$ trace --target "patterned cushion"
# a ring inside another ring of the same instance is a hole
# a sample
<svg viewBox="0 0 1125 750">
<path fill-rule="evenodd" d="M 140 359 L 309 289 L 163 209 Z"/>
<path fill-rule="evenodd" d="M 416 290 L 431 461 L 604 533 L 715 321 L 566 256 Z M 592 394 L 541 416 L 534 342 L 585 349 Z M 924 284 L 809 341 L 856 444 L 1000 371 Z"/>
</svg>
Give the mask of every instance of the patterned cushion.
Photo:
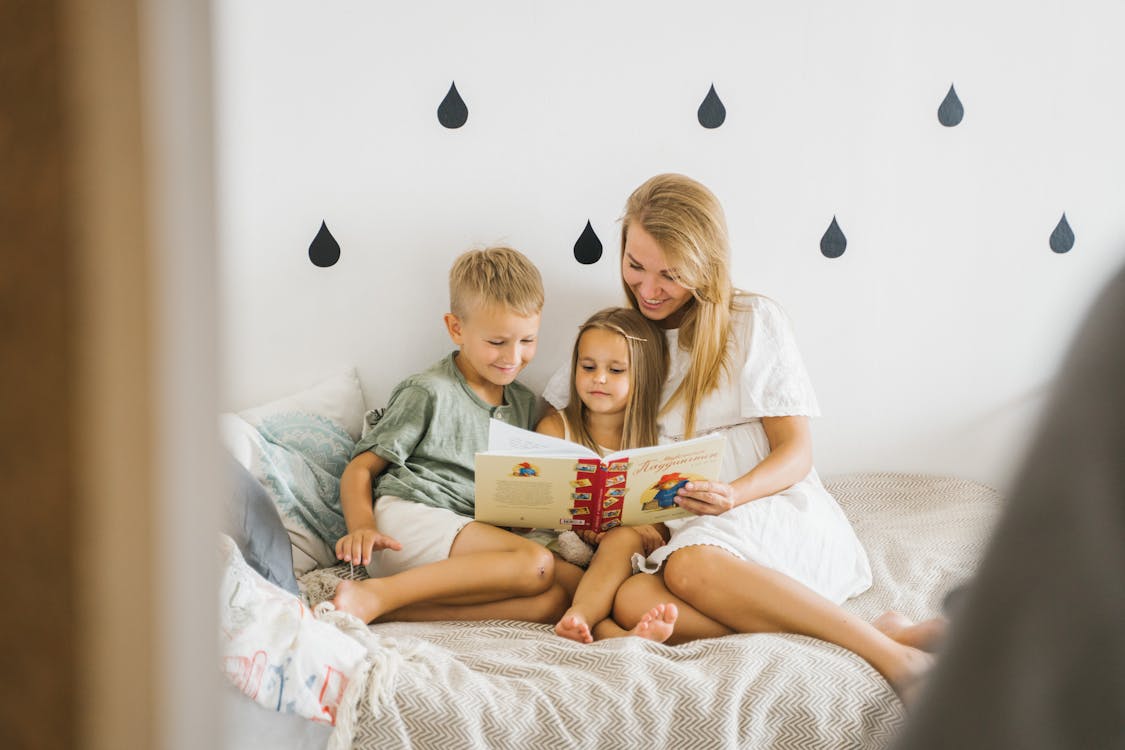
<svg viewBox="0 0 1125 750">
<path fill-rule="evenodd" d="M 293 547 L 293 565 L 298 574 L 337 563 L 334 551 L 335 541 L 347 532 L 339 502 L 339 481 L 359 434 L 365 407 L 358 379 L 353 369 L 297 394 L 235 414 L 221 415 L 221 426 L 224 439 L 231 452 L 268 491 L 281 516 Z"/>
</svg>

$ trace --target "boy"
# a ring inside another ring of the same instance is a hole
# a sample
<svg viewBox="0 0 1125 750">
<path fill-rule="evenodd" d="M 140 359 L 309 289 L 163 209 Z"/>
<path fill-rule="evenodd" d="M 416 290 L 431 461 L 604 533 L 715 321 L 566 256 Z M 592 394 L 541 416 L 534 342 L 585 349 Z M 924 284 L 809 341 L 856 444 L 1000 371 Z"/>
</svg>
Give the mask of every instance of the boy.
<svg viewBox="0 0 1125 750">
<path fill-rule="evenodd" d="M 332 603 L 368 623 L 380 618 L 399 620 L 512 619 L 553 622 L 566 608 L 581 571 L 534 542 L 500 528 L 474 521 L 474 453 L 486 449 L 490 417 L 530 430 L 535 424 L 537 396 L 514 379 L 534 357 L 544 294 L 539 272 L 527 258 L 511 248 L 496 247 L 461 254 L 450 271 L 450 312 L 443 317 L 451 339 L 459 348 L 429 369 L 408 378 L 393 389 L 385 413 L 358 444 L 341 480 L 341 505 L 349 532 L 335 545 L 338 559 L 370 566 L 371 580 L 341 582 Z"/>
</svg>

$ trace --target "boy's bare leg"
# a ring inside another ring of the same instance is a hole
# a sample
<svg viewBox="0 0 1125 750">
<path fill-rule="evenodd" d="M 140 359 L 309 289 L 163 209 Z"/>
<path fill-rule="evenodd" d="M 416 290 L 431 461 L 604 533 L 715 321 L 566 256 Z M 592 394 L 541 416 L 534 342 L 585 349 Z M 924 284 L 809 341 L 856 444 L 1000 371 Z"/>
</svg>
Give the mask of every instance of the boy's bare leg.
<svg viewBox="0 0 1125 750">
<path fill-rule="evenodd" d="M 632 574 L 631 561 L 632 554 L 643 552 L 641 537 L 634 531 L 626 527 L 620 527 L 612 530 L 603 537 L 586 572 L 579 581 L 572 605 L 556 624 L 555 631 L 558 635 L 583 643 L 593 642 L 592 626 L 608 617 L 612 608 L 614 596 L 622 583 Z"/>
<path fill-rule="evenodd" d="M 506 619 L 549 624 L 557 622 L 570 604 L 575 589 L 583 573 L 582 569 L 559 558 L 555 558 L 555 582 L 549 590 L 536 596 L 513 598 L 476 604 L 445 604 L 424 602 L 407 606 L 387 613 L 376 619 L 380 622 L 403 621 L 441 621 L 445 620 L 472 621 L 495 619 Z"/>
<path fill-rule="evenodd" d="M 473 522 L 464 527 L 454 541 L 447 559 L 401 572 L 390 576 L 359 581 L 342 581 L 332 602 L 337 609 L 355 615 L 365 622 L 371 622 L 387 613 L 420 603 L 473 605 L 513 598 L 532 597 L 547 592 L 554 583 L 554 558 L 551 552 L 539 545 L 509 532 L 484 524 Z"/>
</svg>

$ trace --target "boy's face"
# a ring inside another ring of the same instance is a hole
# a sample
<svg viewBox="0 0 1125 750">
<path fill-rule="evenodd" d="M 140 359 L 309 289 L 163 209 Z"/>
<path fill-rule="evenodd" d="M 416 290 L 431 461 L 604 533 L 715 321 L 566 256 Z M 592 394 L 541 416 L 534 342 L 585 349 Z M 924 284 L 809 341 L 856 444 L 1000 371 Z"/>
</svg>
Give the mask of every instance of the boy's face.
<svg viewBox="0 0 1125 750">
<path fill-rule="evenodd" d="M 475 309 L 463 318 L 448 312 L 444 317 L 451 339 L 462 349 L 456 363 L 473 388 L 509 385 L 535 356 L 541 315 L 537 313 L 528 317 L 521 316 L 507 308 L 499 306 L 488 306 Z"/>
</svg>

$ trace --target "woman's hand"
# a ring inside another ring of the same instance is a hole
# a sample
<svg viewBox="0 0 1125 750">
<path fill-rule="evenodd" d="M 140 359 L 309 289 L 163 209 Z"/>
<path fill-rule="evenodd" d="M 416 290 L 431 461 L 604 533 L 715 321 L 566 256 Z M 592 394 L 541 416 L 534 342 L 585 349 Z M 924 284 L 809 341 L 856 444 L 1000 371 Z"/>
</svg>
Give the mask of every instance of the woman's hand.
<svg viewBox="0 0 1125 750">
<path fill-rule="evenodd" d="M 349 563 L 366 565 L 370 563 L 372 550 L 390 549 L 400 551 L 403 547 L 398 541 L 380 532 L 373 526 L 364 526 L 355 529 L 338 540 L 335 549 L 337 558 Z"/>
<path fill-rule="evenodd" d="M 687 483 L 684 487 L 677 491 L 675 502 L 681 507 L 696 515 L 719 515 L 733 508 L 737 504 L 734 487 L 726 483 L 711 481 L 696 481 Z"/>
</svg>

